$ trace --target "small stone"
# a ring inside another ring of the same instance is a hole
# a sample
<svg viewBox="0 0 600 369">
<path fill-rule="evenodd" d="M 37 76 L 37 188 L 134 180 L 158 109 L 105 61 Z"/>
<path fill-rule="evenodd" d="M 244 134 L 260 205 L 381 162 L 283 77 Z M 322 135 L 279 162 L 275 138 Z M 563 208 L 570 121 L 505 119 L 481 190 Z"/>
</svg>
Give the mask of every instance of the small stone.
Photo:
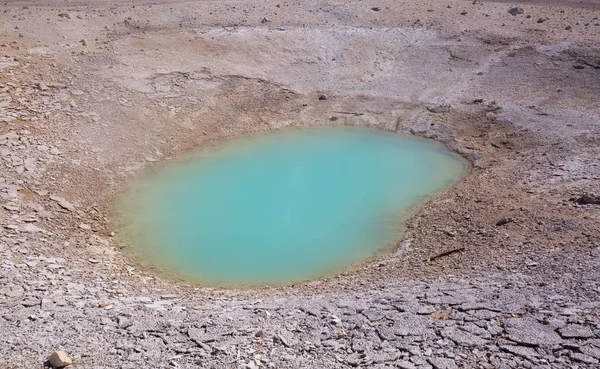
<svg viewBox="0 0 600 369">
<path fill-rule="evenodd" d="M 500 348 L 502 351 L 507 352 L 511 354 L 525 358 L 529 360 L 538 356 L 535 350 L 536 349 L 530 348 L 532 347 L 517 346 L 505 345 L 501 345 Z"/>
<path fill-rule="evenodd" d="M 524 12 L 524 10 L 522 8 L 518 7 L 513 7 L 508 10 L 508 13 L 514 16 L 525 13 Z"/>
<path fill-rule="evenodd" d="M 458 367 L 453 359 L 443 358 L 429 358 L 428 361 L 435 369 L 455 369 Z"/>
<path fill-rule="evenodd" d="M 573 353 L 569 356 L 575 361 L 580 362 L 588 364 L 598 364 L 599 362 L 598 360 L 591 357 L 587 355 L 579 353 Z"/>
<path fill-rule="evenodd" d="M 432 314 L 436 312 L 436 308 L 434 306 L 430 305 L 426 305 L 419 308 L 417 312 L 418 315 L 428 315 Z"/>
<path fill-rule="evenodd" d="M 463 346 L 474 346 L 476 347 L 485 345 L 487 341 L 471 333 L 457 329 L 453 327 L 448 327 L 441 331 L 442 336 L 451 340 L 457 344 Z"/>
<path fill-rule="evenodd" d="M 502 218 L 496 222 L 496 226 L 502 226 L 515 221 L 513 219 L 509 217 L 505 217 L 503 218 Z"/>
<path fill-rule="evenodd" d="M 147 308 L 159 311 L 165 311 L 167 310 L 166 305 L 158 303 L 154 302 L 156 303 L 147 304 L 143 305 Z"/>
<path fill-rule="evenodd" d="M 58 203 L 58 205 L 62 208 L 66 210 L 73 211 L 75 211 L 75 207 L 69 202 L 67 201 L 63 198 L 59 196 L 53 195 L 52 196 L 51 194 L 50 199 Z"/>
<path fill-rule="evenodd" d="M 319 100 L 326 100 L 328 99 L 328 95 L 326 94 L 322 94 L 319 96 Z"/>
<path fill-rule="evenodd" d="M 213 342 L 217 339 L 214 335 L 206 333 L 203 329 L 195 328 L 191 327 L 190 329 L 189 327 L 187 334 L 190 339 L 198 344 L 203 343 L 209 343 Z"/>
<path fill-rule="evenodd" d="M 27 299 L 21 302 L 21 303 L 24 307 L 28 307 L 39 306 L 40 304 L 40 300 L 33 298 L 31 299 Z"/>
<path fill-rule="evenodd" d="M 152 301 L 153 300 L 149 297 L 143 296 L 140 296 L 136 297 L 126 297 L 122 298 L 122 301 L 125 303 L 151 303 Z"/>
<path fill-rule="evenodd" d="M 25 216 L 20 219 L 24 222 L 32 223 L 33 222 L 37 222 L 38 220 L 38 218 L 31 214 L 29 214 Z"/>
<path fill-rule="evenodd" d="M 85 223 L 80 223 L 79 226 L 80 229 L 87 230 L 91 230 L 91 226 Z"/>
<path fill-rule="evenodd" d="M 34 233 L 41 232 L 42 230 L 42 228 L 41 228 L 29 223 L 26 224 L 21 227 L 21 229 L 22 231 L 28 233 Z"/>
<path fill-rule="evenodd" d="M 353 367 L 356 367 L 360 365 L 362 361 L 360 356 L 358 353 L 354 353 L 349 355 L 348 355 L 345 360 L 345 362 L 349 365 Z"/>
<path fill-rule="evenodd" d="M 41 302 L 41 309 L 44 310 L 51 310 L 54 304 L 52 300 L 48 299 L 42 299 Z"/>
<path fill-rule="evenodd" d="M 5 295 L 9 298 L 18 298 L 23 296 L 23 292 L 14 290 L 12 290 L 5 293 Z"/>
<path fill-rule="evenodd" d="M 283 335 L 277 335 L 273 337 L 273 342 L 276 343 L 280 343 L 285 346 L 288 347 L 290 347 L 290 345 L 289 343 Z"/>
<path fill-rule="evenodd" d="M 372 7 L 371 10 L 377 12 L 379 12 L 381 9 L 378 7 Z"/>
<path fill-rule="evenodd" d="M 586 193 L 573 200 L 579 204 L 583 204 L 583 205 L 587 204 L 591 204 L 600 205 L 600 196 L 595 193 L 591 192 L 590 193 Z"/>
<path fill-rule="evenodd" d="M 600 359 L 600 347 L 595 346 L 592 344 L 587 344 L 585 345 L 580 347 L 579 350 L 582 353 L 588 355 L 597 359 Z"/>
<path fill-rule="evenodd" d="M 67 366 L 73 364 L 73 362 L 69 356 L 63 351 L 55 351 L 55 352 L 51 354 L 48 360 L 51 366 L 56 369 L 58 368 L 62 368 Z"/>
<path fill-rule="evenodd" d="M 401 361 L 396 363 L 395 362 L 396 367 L 403 369 L 415 369 L 416 367 L 416 365 L 408 361 L 404 360 Z"/>
<path fill-rule="evenodd" d="M 559 332 L 562 338 L 594 338 L 595 336 L 589 327 L 579 325 L 575 324 L 568 324 L 560 329 Z"/>
<path fill-rule="evenodd" d="M 44 91 L 50 90 L 49 89 L 49 88 L 43 81 L 39 81 L 41 82 L 38 82 L 37 87 L 38 85 L 39 90 Z"/>
<path fill-rule="evenodd" d="M 503 328 L 499 327 L 495 321 L 491 321 L 486 323 L 486 327 L 489 333 L 493 336 L 501 334 L 504 331 Z"/>
<path fill-rule="evenodd" d="M 451 107 L 450 105 L 445 104 L 441 104 L 437 105 L 433 104 L 431 105 L 426 106 L 426 107 L 427 110 L 432 113 L 446 113 L 450 111 Z"/>
</svg>

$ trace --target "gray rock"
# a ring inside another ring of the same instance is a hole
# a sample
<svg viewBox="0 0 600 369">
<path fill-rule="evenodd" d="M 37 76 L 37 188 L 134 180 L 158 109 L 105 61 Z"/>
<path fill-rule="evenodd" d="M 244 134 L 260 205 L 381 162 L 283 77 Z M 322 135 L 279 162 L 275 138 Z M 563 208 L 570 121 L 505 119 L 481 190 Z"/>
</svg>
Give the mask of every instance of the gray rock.
<svg viewBox="0 0 600 369">
<path fill-rule="evenodd" d="M 394 317 L 394 322 L 393 331 L 395 335 L 400 336 L 433 335 L 433 330 L 429 328 L 431 321 L 429 317 L 420 316 L 415 314 L 407 313 L 400 313 Z"/>
<path fill-rule="evenodd" d="M 418 315 L 429 315 L 437 311 L 437 310 L 434 306 L 430 305 L 426 305 L 420 307 L 417 312 Z"/>
<path fill-rule="evenodd" d="M 216 337 L 215 336 L 211 334 L 207 334 L 204 329 L 194 328 L 189 328 L 187 332 L 189 338 L 193 341 L 197 343 L 208 343 L 216 341 Z"/>
<path fill-rule="evenodd" d="M 355 367 L 360 365 L 362 361 L 362 360 L 359 354 L 358 353 L 354 353 L 349 355 L 348 355 L 345 360 L 346 363 L 351 366 Z"/>
<path fill-rule="evenodd" d="M 453 359 L 435 357 L 433 358 L 429 358 L 428 361 L 435 369 L 455 369 L 458 367 Z"/>
<path fill-rule="evenodd" d="M 575 199 L 575 201 L 579 204 L 591 204 L 600 205 L 600 196 L 595 193 L 586 193 Z"/>
<path fill-rule="evenodd" d="M 412 134 L 435 139 L 442 140 L 446 139 L 450 137 L 451 129 L 447 126 L 439 121 L 435 121 L 427 119 L 418 119 L 420 118 L 410 121 L 410 127 L 409 132 Z"/>
<path fill-rule="evenodd" d="M 508 334 L 508 339 L 522 345 L 535 346 L 549 346 L 562 343 L 562 339 L 551 327 L 541 324 L 534 319 L 530 318 L 514 318 L 512 319 L 508 319 L 505 323 L 505 329 Z"/>
<path fill-rule="evenodd" d="M 499 345 L 500 349 L 505 352 L 530 360 L 534 358 L 538 357 L 538 355 L 534 348 L 521 346 L 503 345 Z"/>
<path fill-rule="evenodd" d="M 40 91 L 45 91 L 49 90 L 49 88 L 47 84 L 45 82 L 41 81 L 39 83 L 38 81 L 37 87 L 38 87 Z"/>
<path fill-rule="evenodd" d="M 575 361 L 580 362 L 588 364 L 598 364 L 599 360 L 587 355 L 579 353 L 573 353 L 569 356 Z"/>
<path fill-rule="evenodd" d="M 588 343 L 589 344 L 584 345 L 579 348 L 579 352 L 580 351 L 585 354 L 600 360 L 600 346 L 593 345 Z"/>
<path fill-rule="evenodd" d="M 522 8 L 518 7 L 513 7 L 508 10 L 508 13 L 514 16 L 521 14 L 524 14 L 524 10 Z"/>
<path fill-rule="evenodd" d="M 451 340 L 459 345 L 466 346 L 479 346 L 486 345 L 487 341 L 473 334 L 459 329 L 454 327 L 447 327 L 442 330 L 441 333 L 442 336 Z"/>
<path fill-rule="evenodd" d="M 25 307 L 41 306 L 41 302 L 39 299 L 31 298 L 29 299 L 24 300 L 20 303 Z"/>
<path fill-rule="evenodd" d="M 589 344 L 582 346 L 579 349 L 582 353 L 590 356 L 597 359 L 600 359 L 600 347 L 599 347 Z"/>
<path fill-rule="evenodd" d="M 138 296 L 140 297 L 125 297 L 121 298 L 121 301 L 125 303 L 150 303 L 153 301 L 152 298 L 143 296 Z"/>
<path fill-rule="evenodd" d="M 486 327 L 489 333 L 493 336 L 501 334 L 504 330 L 502 327 L 498 326 L 498 324 L 494 321 L 490 321 L 486 323 Z"/>
<path fill-rule="evenodd" d="M 22 225 L 20 228 L 21 231 L 27 233 L 34 233 L 41 232 L 43 229 L 32 224 L 29 223 Z"/>
<path fill-rule="evenodd" d="M 565 326 L 567 324 L 564 320 L 558 319 L 548 319 L 544 322 L 553 329 L 561 328 Z"/>
<path fill-rule="evenodd" d="M 388 352 L 374 351 L 370 350 L 371 352 L 369 355 L 372 359 L 375 364 L 379 364 L 389 362 L 391 362 L 399 359 L 400 355 L 398 352 Z"/>
<path fill-rule="evenodd" d="M 18 298 L 23 296 L 23 292 L 22 291 L 12 290 L 7 292 L 6 291 L 5 295 L 10 298 Z"/>
<path fill-rule="evenodd" d="M 589 327 L 579 325 L 575 324 L 569 324 L 559 329 L 561 337 L 566 339 L 569 338 L 594 338 L 595 334 L 593 333 Z"/>
<path fill-rule="evenodd" d="M 390 341 L 396 340 L 397 338 L 393 331 L 390 327 L 379 325 L 376 329 L 376 331 L 381 340 L 385 340 Z"/>
<path fill-rule="evenodd" d="M 444 104 L 430 104 L 426 106 L 426 108 L 429 112 L 436 113 L 446 113 L 450 111 L 451 107 L 450 105 Z"/>
<path fill-rule="evenodd" d="M 76 210 L 73 204 L 72 204 L 60 196 L 52 195 L 51 194 L 50 199 L 56 202 L 60 207 L 64 209 L 72 212 Z"/>
<path fill-rule="evenodd" d="M 259 368 L 254 361 L 251 361 L 244 365 L 244 368 L 246 369 L 257 369 Z"/>
<path fill-rule="evenodd" d="M 395 364 L 396 367 L 402 369 L 413 369 L 417 368 L 416 365 L 411 362 L 404 360 L 403 360 L 396 363 Z"/>
</svg>

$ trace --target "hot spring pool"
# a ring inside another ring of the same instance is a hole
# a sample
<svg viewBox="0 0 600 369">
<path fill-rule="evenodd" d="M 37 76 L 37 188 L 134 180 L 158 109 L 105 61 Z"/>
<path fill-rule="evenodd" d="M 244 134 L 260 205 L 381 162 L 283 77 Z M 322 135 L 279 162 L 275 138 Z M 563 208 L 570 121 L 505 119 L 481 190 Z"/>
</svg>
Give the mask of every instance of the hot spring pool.
<svg viewBox="0 0 600 369">
<path fill-rule="evenodd" d="M 119 234 L 140 260 L 166 273 L 194 283 L 232 287 L 294 283 L 329 275 L 356 264 L 394 246 L 399 238 L 403 216 L 410 209 L 431 195 L 451 185 L 466 173 L 468 167 L 463 159 L 436 142 L 369 129 L 329 128 L 290 129 L 238 138 L 184 160 L 164 163 L 132 184 L 119 205 L 121 225 Z"/>
</svg>

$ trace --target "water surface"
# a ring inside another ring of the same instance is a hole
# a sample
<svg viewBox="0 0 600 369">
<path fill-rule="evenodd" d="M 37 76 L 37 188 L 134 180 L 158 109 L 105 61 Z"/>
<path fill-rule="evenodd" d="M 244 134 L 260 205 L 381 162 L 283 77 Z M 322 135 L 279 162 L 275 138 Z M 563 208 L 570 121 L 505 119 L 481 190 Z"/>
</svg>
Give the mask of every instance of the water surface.
<svg viewBox="0 0 600 369">
<path fill-rule="evenodd" d="M 142 260 L 165 272 L 192 282 L 211 285 L 241 286 L 290 283 L 317 278 L 356 264 L 394 246 L 399 236 L 403 215 L 422 200 L 452 184 L 465 173 L 467 166 L 461 158 L 435 142 L 368 129 L 344 128 L 287 129 L 236 139 L 183 161 L 167 163 L 135 183 L 122 201 L 121 213 L 125 221 L 121 235 Z"/>
</svg>

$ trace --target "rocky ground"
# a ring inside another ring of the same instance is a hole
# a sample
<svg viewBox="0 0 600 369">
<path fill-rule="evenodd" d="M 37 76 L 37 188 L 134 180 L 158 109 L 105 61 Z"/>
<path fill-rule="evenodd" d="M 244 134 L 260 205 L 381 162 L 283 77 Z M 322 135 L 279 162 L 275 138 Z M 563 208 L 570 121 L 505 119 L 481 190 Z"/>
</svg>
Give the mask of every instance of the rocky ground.
<svg viewBox="0 0 600 369">
<path fill-rule="evenodd" d="M 154 2 L 96 1 L 87 3 L 10 1 L 0 4 L 0 333 L 0 368 L 41 367 L 52 351 L 65 349 L 78 367 L 103 368 L 176 367 L 229 368 L 600 368 L 600 197 L 600 135 L 600 11 L 596 0 L 533 5 L 468 1 L 243 1 Z M 158 273 L 128 255 L 128 247 L 119 237 L 115 203 L 131 178 L 169 160 L 236 135 L 285 127 L 327 125 L 360 125 L 440 140 L 472 161 L 473 169 L 459 184 L 423 204 L 407 221 L 405 233 L 397 249 L 338 275 L 293 286 L 235 290 L 187 285 Z"/>
</svg>

